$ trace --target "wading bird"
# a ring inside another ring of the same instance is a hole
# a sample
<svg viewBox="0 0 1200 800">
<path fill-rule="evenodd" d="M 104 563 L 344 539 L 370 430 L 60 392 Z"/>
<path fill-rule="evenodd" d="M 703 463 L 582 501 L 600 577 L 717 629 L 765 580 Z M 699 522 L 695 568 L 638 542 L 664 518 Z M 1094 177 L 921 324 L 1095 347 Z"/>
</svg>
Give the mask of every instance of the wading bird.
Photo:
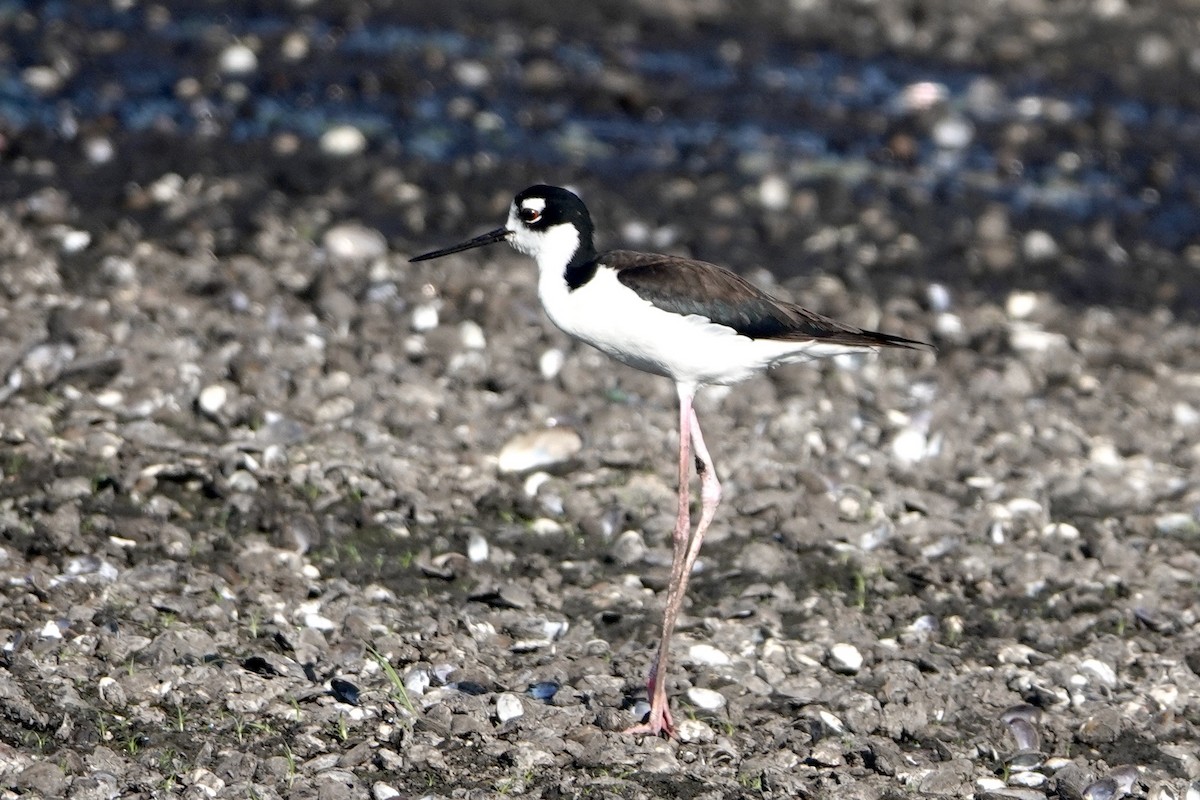
<svg viewBox="0 0 1200 800">
<path fill-rule="evenodd" d="M 627 365 L 674 380 L 679 400 L 678 509 L 673 535 L 673 557 L 659 649 L 647 681 L 651 707 L 647 718 L 628 732 L 671 735 L 674 728 L 665 688 L 670 639 L 701 544 L 722 496 L 720 485 L 693 406 L 694 395 L 701 385 L 737 383 L 775 365 L 885 348 L 932 349 L 927 343 L 843 324 L 763 292 L 733 272 L 713 264 L 681 257 L 623 250 L 596 252 L 593 242 L 593 224 L 585 204 L 570 190 L 537 184 L 515 195 L 505 226 L 460 244 L 411 258 L 418 262 L 503 241 L 535 260 L 539 269 L 538 296 L 548 316 L 558 328 Z M 689 480 L 693 454 L 701 485 L 701 511 L 695 531 L 691 529 Z"/>
</svg>

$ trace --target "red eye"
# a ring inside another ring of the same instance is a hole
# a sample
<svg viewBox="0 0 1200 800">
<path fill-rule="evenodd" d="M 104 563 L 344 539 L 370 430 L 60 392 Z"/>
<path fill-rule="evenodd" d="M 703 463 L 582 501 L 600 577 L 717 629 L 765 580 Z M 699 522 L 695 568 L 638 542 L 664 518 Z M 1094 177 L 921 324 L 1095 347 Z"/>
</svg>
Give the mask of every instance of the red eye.
<svg viewBox="0 0 1200 800">
<path fill-rule="evenodd" d="M 531 208 L 523 208 L 519 210 L 519 215 L 522 221 L 526 223 L 535 223 L 541 216 L 541 211 Z"/>
</svg>

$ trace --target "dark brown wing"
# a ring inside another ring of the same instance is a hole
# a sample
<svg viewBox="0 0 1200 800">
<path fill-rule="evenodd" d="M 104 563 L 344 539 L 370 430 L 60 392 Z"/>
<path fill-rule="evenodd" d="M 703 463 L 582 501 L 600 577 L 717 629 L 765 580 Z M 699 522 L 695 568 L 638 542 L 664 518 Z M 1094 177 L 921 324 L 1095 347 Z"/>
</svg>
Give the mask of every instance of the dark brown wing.
<svg viewBox="0 0 1200 800">
<path fill-rule="evenodd" d="M 598 260 L 616 271 L 620 282 L 656 307 L 676 314 L 701 316 L 750 338 L 797 341 L 814 340 L 857 346 L 888 346 L 908 348 L 929 348 L 929 344 L 884 333 L 862 330 L 770 296 L 735 273 L 714 264 L 679 257 L 618 250 L 603 254 Z"/>
</svg>

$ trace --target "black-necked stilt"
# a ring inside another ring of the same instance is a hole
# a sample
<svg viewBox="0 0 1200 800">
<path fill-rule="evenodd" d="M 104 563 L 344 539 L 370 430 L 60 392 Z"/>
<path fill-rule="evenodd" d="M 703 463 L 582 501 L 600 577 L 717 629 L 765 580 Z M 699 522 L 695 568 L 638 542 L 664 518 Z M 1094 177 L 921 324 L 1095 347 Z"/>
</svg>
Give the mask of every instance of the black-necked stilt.
<svg viewBox="0 0 1200 800">
<path fill-rule="evenodd" d="M 673 558 L 659 651 L 648 680 L 651 708 L 647 719 L 629 732 L 670 735 L 674 728 L 664 688 L 670 639 L 703 538 L 720 501 L 721 488 L 693 406 L 693 396 L 702 384 L 733 384 L 775 365 L 886 347 L 931 348 L 927 343 L 846 325 L 766 294 L 736 274 L 713 264 L 680 257 L 621 250 L 598 253 L 593 246 L 593 225 L 585 204 L 571 191 L 539 184 L 516 194 L 505 226 L 455 246 L 414 257 L 412 261 L 422 261 L 502 241 L 535 259 L 539 269 L 538 295 L 550 319 L 563 331 L 626 364 L 674 380 L 678 392 L 680 429 L 678 511 L 673 536 Z M 701 480 L 701 516 L 693 534 L 689 516 L 690 448 L 694 448 L 696 469 Z"/>
</svg>

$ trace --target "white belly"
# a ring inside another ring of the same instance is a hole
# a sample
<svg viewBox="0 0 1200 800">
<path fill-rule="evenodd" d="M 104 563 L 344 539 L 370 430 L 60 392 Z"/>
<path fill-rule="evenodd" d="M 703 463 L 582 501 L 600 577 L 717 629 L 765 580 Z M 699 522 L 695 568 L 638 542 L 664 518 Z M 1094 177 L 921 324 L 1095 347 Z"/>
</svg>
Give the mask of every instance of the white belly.
<svg viewBox="0 0 1200 800">
<path fill-rule="evenodd" d="M 597 348 L 617 360 L 644 371 L 669 377 L 675 382 L 693 385 L 738 383 L 773 365 L 858 351 L 862 348 L 807 342 L 751 339 L 699 316 L 683 316 L 658 309 L 618 281 L 613 270 L 600 268 L 590 282 L 570 292 L 560 274 L 541 274 L 538 293 L 549 318 L 566 333 Z"/>
</svg>

